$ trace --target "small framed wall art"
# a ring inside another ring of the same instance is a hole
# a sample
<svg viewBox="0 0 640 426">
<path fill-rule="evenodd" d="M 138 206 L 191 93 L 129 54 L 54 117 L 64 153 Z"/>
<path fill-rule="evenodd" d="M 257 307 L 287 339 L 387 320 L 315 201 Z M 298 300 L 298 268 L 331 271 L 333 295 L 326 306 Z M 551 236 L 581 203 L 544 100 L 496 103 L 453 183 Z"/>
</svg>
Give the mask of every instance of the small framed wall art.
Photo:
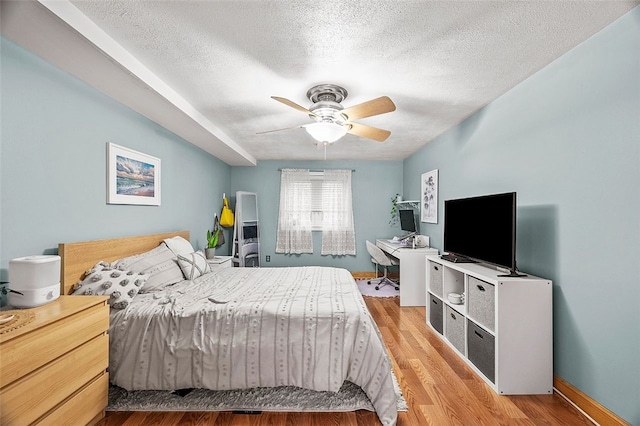
<svg viewBox="0 0 640 426">
<path fill-rule="evenodd" d="M 421 175 L 421 222 L 433 223 L 437 223 L 438 201 L 438 170 L 436 169 Z"/>
<path fill-rule="evenodd" d="M 107 143 L 107 204 L 155 205 L 159 207 L 161 198 L 161 159 L 111 143 Z"/>
</svg>

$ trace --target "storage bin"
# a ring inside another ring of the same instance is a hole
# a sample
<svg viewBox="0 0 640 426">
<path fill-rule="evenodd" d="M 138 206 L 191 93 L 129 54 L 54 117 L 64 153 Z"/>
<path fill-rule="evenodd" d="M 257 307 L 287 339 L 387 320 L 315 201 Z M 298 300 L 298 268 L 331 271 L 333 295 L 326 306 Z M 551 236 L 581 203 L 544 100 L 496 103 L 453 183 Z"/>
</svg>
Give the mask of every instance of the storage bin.
<svg viewBox="0 0 640 426">
<path fill-rule="evenodd" d="M 443 297 L 443 266 L 433 261 L 429 261 L 430 286 L 429 287 L 430 291 L 441 298 Z"/>
<path fill-rule="evenodd" d="M 495 286 L 491 284 L 471 276 L 468 276 L 468 292 L 467 296 L 468 316 L 475 321 L 487 329 L 493 332 L 495 331 Z"/>
<path fill-rule="evenodd" d="M 429 312 L 429 321 L 432 327 L 441 334 L 443 334 L 443 302 L 435 296 L 433 294 L 429 294 L 430 299 Z"/>
<path fill-rule="evenodd" d="M 445 313 L 446 311 L 445 322 L 445 336 L 447 339 L 460 353 L 465 354 L 465 336 L 464 332 L 465 322 L 465 317 L 461 314 L 449 306 L 446 306 Z"/>
<path fill-rule="evenodd" d="M 495 384 L 495 337 L 469 319 L 467 321 L 467 338 L 468 358 L 491 382 Z"/>
</svg>

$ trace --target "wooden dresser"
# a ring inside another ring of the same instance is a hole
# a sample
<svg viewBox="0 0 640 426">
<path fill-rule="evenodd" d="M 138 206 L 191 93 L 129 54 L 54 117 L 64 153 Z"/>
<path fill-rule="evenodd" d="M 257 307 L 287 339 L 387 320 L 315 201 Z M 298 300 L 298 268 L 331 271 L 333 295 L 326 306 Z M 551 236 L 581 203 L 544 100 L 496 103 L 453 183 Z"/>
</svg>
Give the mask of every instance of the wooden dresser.
<svg viewBox="0 0 640 426">
<path fill-rule="evenodd" d="M 31 321 L 13 330 L 0 333 L 0 425 L 71 425 L 94 424 L 104 417 L 108 399 L 108 337 L 109 315 L 108 296 L 60 296 L 57 300 L 42 306 L 25 310 L 35 314 Z"/>
</svg>

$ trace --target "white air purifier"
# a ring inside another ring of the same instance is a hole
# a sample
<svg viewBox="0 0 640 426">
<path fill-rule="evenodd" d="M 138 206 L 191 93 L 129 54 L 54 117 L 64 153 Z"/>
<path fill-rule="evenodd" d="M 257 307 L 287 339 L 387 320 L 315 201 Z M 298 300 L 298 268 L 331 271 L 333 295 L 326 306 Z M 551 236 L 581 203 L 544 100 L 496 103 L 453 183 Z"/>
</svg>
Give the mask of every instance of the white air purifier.
<svg viewBox="0 0 640 426">
<path fill-rule="evenodd" d="M 12 259 L 9 263 L 9 305 L 18 308 L 29 308 L 39 306 L 50 302 L 58 298 L 60 294 L 60 256 L 54 255 L 38 255 Z"/>
</svg>

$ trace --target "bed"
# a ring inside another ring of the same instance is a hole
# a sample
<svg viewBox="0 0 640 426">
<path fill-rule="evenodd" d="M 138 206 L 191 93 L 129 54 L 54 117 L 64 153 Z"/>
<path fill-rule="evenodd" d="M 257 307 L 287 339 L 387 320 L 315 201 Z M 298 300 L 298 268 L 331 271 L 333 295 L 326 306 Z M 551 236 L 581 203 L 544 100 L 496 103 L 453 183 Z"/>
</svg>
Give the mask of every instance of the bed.
<svg viewBox="0 0 640 426">
<path fill-rule="evenodd" d="M 190 280 L 183 279 L 173 284 L 135 295 L 123 309 L 111 309 L 110 338 L 110 379 L 113 384 L 128 390 L 163 390 L 198 388 L 221 390 L 259 387 L 296 386 L 315 390 L 337 392 L 345 379 L 360 386 L 370 399 L 382 424 L 393 425 L 397 419 L 397 401 L 389 357 L 379 332 L 350 273 L 344 269 L 325 267 L 294 267 L 290 268 L 227 268 L 205 273 Z M 189 240 L 189 232 L 176 232 L 106 240 L 59 244 L 59 253 L 62 259 L 62 292 L 71 295 L 76 284 L 101 260 L 105 264 L 152 250 L 175 236 Z"/>
</svg>

